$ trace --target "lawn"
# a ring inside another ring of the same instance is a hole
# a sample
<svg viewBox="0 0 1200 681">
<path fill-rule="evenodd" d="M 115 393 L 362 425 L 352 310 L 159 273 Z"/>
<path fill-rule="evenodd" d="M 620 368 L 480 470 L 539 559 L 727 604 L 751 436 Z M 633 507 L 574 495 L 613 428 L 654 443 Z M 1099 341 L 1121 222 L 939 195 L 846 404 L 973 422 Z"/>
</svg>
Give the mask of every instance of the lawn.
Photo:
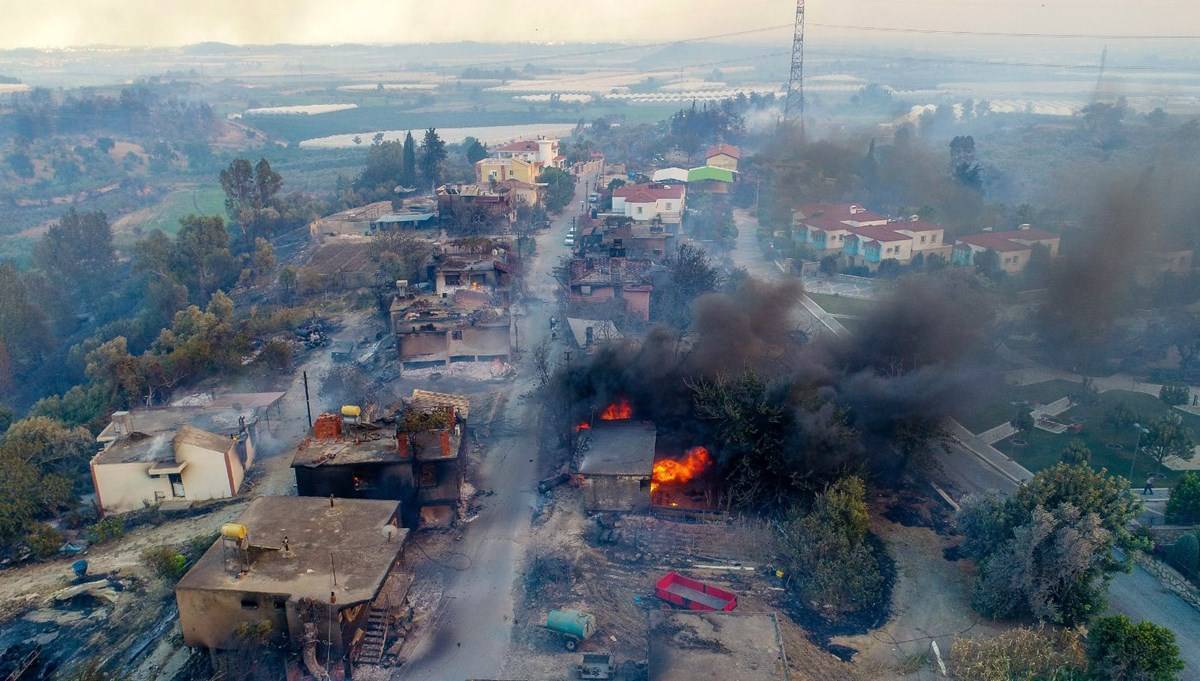
<svg viewBox="0 0 1200 681">
<path fill-rule="evenodd" d="M 817 293 L 808 293 L 809 297 L 826 311 L 832 314 L 842 314 L 862 317 L 868 315 L 877 305 L 877 301 L 836 295 Z"/>
<path fill-rule="evenodd" d="M 961 407 L 952 415 L 969 430 L 975 433 L 979 433 L 1009 421 L 1015 416 L 1018 406 L 1026 403 L 1033 404 L 1046 404 L 1073 393 L 1079 389 L 1080 383 L 1062 380 L 1054 380 L 1023 386 L 1017 386 L 1005 384 L 987 386 L 986 395 L 964 401 Z"/>
<path fill-rule="evenodd" d="M 1200 417 L 1173 410 L 1155 397 L 1141 393 L 1114 390 L 1102 393 L 1095 404 L 1077 405 L 1058 417 L 1063 421 L 1083 424 L 1082 432 L 1057 435 L 1036 429 L 1023 437 L 1027 444 L 1015 445 L 1010 438 L 997 443 L 996 447 L 1034 472 L 1054 464 L 1069 441 L 1076 438 L 1082 440 L 1092 452 L 1092 465 L 1097 468 L 1106 468 L 1114 474 L 1129 476 L 1132 452 L 1136 446 L 1137 434 L 1132 427 L 1118 433 L 1104 423 L 1104 417 L 1116 404 L 1123 402 L 1136 414 L 1140 422 L 1144 423 L 1172 412 L 1180 415 L 1196 437 L 1200 435 Z M 1161 467 L 1144 455 L 1139 457 L 1134 467 L 1133 484 L 1142 485 L 1148 473 L 1153 472 L 1158 478 L 1155 484 L 1172 484 L 1182 473 Z"/>
</svg>

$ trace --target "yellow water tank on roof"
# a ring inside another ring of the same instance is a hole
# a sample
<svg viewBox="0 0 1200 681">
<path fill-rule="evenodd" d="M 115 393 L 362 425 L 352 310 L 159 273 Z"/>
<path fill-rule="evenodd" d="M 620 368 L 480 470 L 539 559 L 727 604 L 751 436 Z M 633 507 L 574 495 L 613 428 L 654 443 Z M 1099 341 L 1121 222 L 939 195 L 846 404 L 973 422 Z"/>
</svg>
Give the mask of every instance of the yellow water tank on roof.
<svg viewBox="0 0 1200 681">
<path fill-rule="evenodd" d="M 223 538 L 238 540 L 245 540 L 248 535 L 248 529 L 244 524 L 238 523 L 226 523 L 221 526 L 220 533 Z"/>
<path fill-rule="evenodd" d="M 348 418 L 358 418 L 361 414 L 361 408 L 356 405 L 345 405 L 341 407 L 341 416 Z"/>
</svg>

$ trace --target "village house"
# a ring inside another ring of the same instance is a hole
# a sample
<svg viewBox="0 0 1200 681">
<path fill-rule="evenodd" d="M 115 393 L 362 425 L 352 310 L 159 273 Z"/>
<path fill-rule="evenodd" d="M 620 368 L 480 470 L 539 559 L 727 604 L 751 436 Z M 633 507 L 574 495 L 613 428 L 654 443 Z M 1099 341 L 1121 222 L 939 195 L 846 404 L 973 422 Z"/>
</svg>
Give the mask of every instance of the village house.
<svg viewBox="0 0 1200 681">
<path fill-rule="evenodd" d="M 651 482 L 653 471 L 657 433 L 654 423 L 630 420 L 612 421 L 599 420 L 588 428 L 579 431 L 583 452 L 578 471 L 584 498 L 584 509 L 589 512 L 647 512 L 651 505 Z"/>
<path fill-rule="evenodd" d="M 805 204 L 793 213 L 793 224 L 797 239 L 821 255 L 841 253 L 852 228 L 887 225 L 889 221 L 886 217 L 871 212 L 857 204 Z"/>
<path fill-rule="evenodd" d="M 741 681 L 788 681 L 787 660 L 777 617 L 774 613 L 706 612 L 670 610 L 652 610 L 649 614 L 648 681 L 723 681 L 734 679 Z"/>
<path fill-rule="evenodd" d="M 520 140 L 497 146 L 490 150 L 493 157 L 503 159 L 517 159 L 530 163 L 537 164 L 542 168 L 552 167 L 561 169 L 565 161 L 565 157 L 560 153 L 560 143 L 559 139 L 540 136 L 534 140 Z"/>
<path fill-rule="evenodd" d="M 372 231 L 411 230 L 418 230 L 436 227 L 438 215 L 436 200 L 428 197 L 419 197 L 404 200 L 401 206 L 390 211 L 375 219 L 371 224 Z"/>
<path fill-rule="evenodd" d="M 736 172 L 725 167 L 715 166 L 703 166 L 688 170 L 688 189 L 693 192 L 728 193 L 736 178 Z"/>
<path fill-rule="evenodd" d="M 507 181 L 511 179 L 530 184 L 535 184 L 542 170 L 541 165 L 518 158 L 506 158 L 488 157 L 475 162 L 475 179 L 478 184 L 485 186 Z"/>
<path fill-rule="evenodd" d="M 1046 248 L 1050 257 L 1057 257 L 1061 238 L 1058 235 L 1031 228 L 1029 224 L 1023 224 L 1016 230 L 997 232 L 982 232 L 961 237 L 955 243 L 952 253 L 952 263 L 961 266 L 973 266 L 977 254 L 992 250 L 998 255 L 1000 269 L 1010 274 L 1017 274 L 1023 271 L 1030 261 L 1035 245 Z"/>
<path fill-rule="evenodd" d="M 854 227 L 845 237 L 843 243 L 844 248 L 843 253 L 851 264 L 865 266 L 873 270 L 886 260 L 893 260 L 903 265 L 910 264 L 913 255 L 912 250 L 913 240 L 911 235 L 901 233 L 886 226 Z"/>
<path fill-rule="evenodd" d="M 636 184 L 619 187 L 613 190 L 611 213 L 626 217 L 636 222 L 645 222 L 656 221 L 668 225 L 678 225 L 681 221 L 684 208 L 686 190 L 683 185 Z"/>
<path fill-rule="evenodd" d="M 510 191 L 499 186 L 494 187 L 477 184 L 447 184 L 436 188 L 439 219 L 443 224 L 456 224 L 472 230 L 476 233 L 486 233 L 494 231 L 506 231 L 516 220 L 516 197 Z"/>
<path fill-rule="evenodd" d="M 611 320 L 597 320 L 568 317 L 567 323 L 577 348 L 584 352 L 591 352 L 603 344 L 621 340 L 623 336 Z"/>
<path fill-rule="evenodd" d="M 378 201 L 366 205 L 348 209 L 318 219 L 309 224 L 310 238 L 314 241 L 320 243 L 331 237 L 368 234 L 372 229 L 374 222 L 380 218 L 393 212 L 392 201 Z"/>
<path fill-rule="evenodd" d="M 511 284 L 511 276 L 502 251 L 498 251 L 496 256 L 478 257 L 447 256 L 433 266 L 434 292 L 439 295 L 452 294 L 461 289 L 487 292 L 492 294 L 501 293 L 506 299 L 508 288 Z"/>
<path fill-rule="evenodd" d="M 705 153 L 705 165 L 720 168 L 734 172 L 738 171 L 738 165 L 741 156 L 741 152 L 739 148 L 733 145 L 721 143 L 712 146 L 707 149 Z"/>
<path fill-rule="evenodd" d="M 669 167 L 653 171 L 651 178 L 652 182 L 658 184 L 682 184 L 688 182 L 689 170 L 679 167 Z"/>
<path fill-rule="evenodd" d="M 102 514 L 118 514 L 154 506 L 166 508 L 185 508 L 195 502 L 235 496 L 254 461 L 259 423 L 278 402 L 284 393 L 251 393 L 219 396 L 203 406 L 166 407 L 114 412 L 109 423 L 96 438 L 104 447 L 89 462 L 98 505 Z"/>
<path fill-rule="evenodd" d="M 174 587 L 183 639 L 186 646 L 214 651 L 246 651 L 246 637 L 267 636 L 272 643 L 298 651 L 308 673 L 324 679 L 327 666 L 336 678 L 348 678 L 352 662 L 378 662 L 386 643 L 385 623 L 407 607 L 411 574 L 403 567 L 403 547 L 408 531 L 399 527 L 399 505 L 392 501 L 293 496 L 264 496 L 253 499 L 237 521 L 222 526 L 220 536 Z"/>
<path fill-rule="evenodd" d="M 412 369 L 446 365 L 453 362 L 508 360 L 511 354 L 511 319 L 506 308 L 493 305 L 490 299 L 478 300 L 487 293 L 460 289 L 451 296 L 420 296 L 407 294 L 395 297 L 389 310 L 392 330 L 397 340 L 397 348 L 403 369 Z"/>
<path fill-rule="evenodd" d="M 568 299 L 570 303 L 601 304 L 616 299 L 623 301 L 625 309 L 630 315 L 648 322 L 650 296 L 653 289 L 648 277 L 652 264 L 651 260 L 609 256 L 573 258 L 567 266 L 568 283 Z"/>
<path fill-rule="evenodd" d="M 403 526 L 447 526 L 458 517 L 462 480 L 461 463 L 465 456 L 467 419 L 469 414 L 469 399 L 463 396 L 417 389 L 404 404 L 391 423 L 369 423 L 347 420 L 334 414 L 322 414 L 314 425 L 313 436 L 297 447 L 292 463 L 299 495 L 371 499 L 390 499 L 401 502 Z"/>
</svg>

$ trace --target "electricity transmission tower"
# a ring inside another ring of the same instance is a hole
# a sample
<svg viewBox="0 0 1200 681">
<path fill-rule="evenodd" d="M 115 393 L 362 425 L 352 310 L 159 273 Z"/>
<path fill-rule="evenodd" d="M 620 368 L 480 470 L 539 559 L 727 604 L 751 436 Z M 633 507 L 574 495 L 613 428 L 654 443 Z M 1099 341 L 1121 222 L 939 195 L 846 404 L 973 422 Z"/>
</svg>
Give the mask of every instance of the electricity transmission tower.
<svg viewBox="0 0 1200 681">
<path fill-rule="evenodd" d="M 797 0 L 793 43 L 791 57 L 790 73 L 784 111 L 784 120 L 789 121 L 798 121 L 802 132 L 804 125 L 803 59 L 804 50 L 805 14 L 805 0 Z"/>
</svg>

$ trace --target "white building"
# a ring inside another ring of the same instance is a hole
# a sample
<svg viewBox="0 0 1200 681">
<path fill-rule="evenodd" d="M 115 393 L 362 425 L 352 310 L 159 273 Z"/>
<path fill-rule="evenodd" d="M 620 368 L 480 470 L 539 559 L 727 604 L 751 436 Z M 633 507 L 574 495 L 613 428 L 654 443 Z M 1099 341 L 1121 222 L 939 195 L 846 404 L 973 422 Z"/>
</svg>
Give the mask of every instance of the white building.
<svg viewBox="0 0 1200 681">
<path fill-rule="evenodd" d="M 613 191 L 612 212 L 639 222 L 646 222 L 656 220 L 666 224 L 680 224 L 685 202 L 686 191 L 683 185 L 668 185 L 645 184 L 621 186 Z"/>
<path fill-rule="evenodd" d="M 491 150 L 492 156 L 501 159 L 512 158 L 539 165 L 543 168 L 548 167 L 562 168 L 566 158 L 560 154 L 560 148 L 559 139 L 540 137 L 535 140 L 525 140 L 513 142 L 496 147 Z"/>
</svg>

